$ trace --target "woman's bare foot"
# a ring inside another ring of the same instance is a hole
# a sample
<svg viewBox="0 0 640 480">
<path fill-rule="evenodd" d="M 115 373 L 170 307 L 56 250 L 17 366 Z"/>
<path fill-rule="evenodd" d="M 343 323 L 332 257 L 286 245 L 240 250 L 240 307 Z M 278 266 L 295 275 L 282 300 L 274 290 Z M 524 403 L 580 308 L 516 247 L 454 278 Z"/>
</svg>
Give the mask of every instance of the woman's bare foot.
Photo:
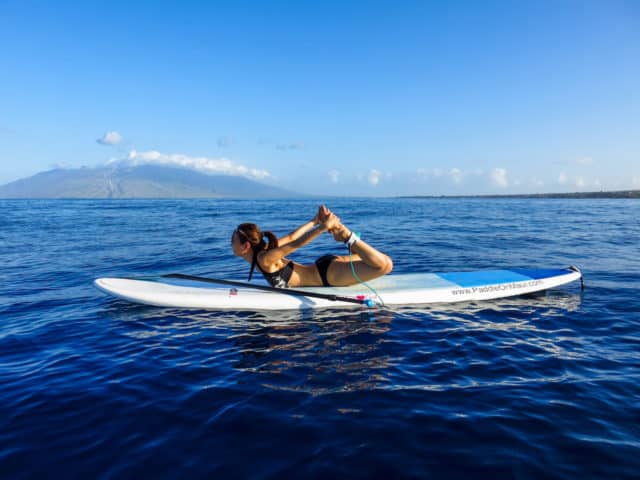
<svg viewBox="0 0 640 480">
<path fill-rule="evenodd" d="M 349 239 L 351 235 L 351 231 L 345 226 L 341 223 L 340 218 L 331 212 L 323 224 L 329 233 L 331 233 L 337 242 L 345 242 Z"/>
<path fill-rule="evenodd" d="M 351 231 L 347 227 L 340 223 L 330 231 L 337 242 L 343 242 L 343 243 L 347 241 L 351 235 Z"/>
</svg>

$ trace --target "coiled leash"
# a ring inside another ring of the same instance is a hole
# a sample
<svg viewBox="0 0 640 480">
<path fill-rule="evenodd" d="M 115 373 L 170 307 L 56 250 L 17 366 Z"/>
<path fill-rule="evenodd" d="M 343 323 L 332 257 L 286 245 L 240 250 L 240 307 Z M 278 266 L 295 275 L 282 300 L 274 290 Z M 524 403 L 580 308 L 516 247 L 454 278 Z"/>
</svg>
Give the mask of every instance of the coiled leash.
<svg viewBox="0 0 640 480">
<path fill-rule="evenodd" d="M 360 284 L 364 286 L 372 292 L 378 300 L 378 303 L 371 298 L 364 300 L 364 303 L 367 307 L 372 308 L 378 305 L 382 307 L 386 306 L 383 300 L 376 290 L 360 278 L 356 273 L 353 261 L 352 248 L 353 244 L 360 238 L 360 233 L 352 231 L 348 239 L 344 241 L 345 245 L 349 252 L 349 259 L 351 270 L 352 275 L 356 281 Z"/>
</svg>

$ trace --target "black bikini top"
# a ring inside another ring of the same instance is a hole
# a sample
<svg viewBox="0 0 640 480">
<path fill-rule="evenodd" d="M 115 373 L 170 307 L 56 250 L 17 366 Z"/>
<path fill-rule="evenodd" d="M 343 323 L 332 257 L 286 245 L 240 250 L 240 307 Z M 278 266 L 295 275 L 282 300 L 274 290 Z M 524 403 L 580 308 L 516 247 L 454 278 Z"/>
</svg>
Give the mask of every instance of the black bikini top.
<svg viewBox="0 0 640 480">
<path fill-rule="evenodd" d="M 251 281 L 256 265 L 261 273 L 271 286 L 278 288 L 287 288 L 294 268 L 294 264 L 293 261 L 289 261 L 283 268 L 275 272 L 270 273 L 263 270 L 260 265 L 257 258 L 258 250 L 254 250 L 251 268 L 249 275 L 248 281 Z"/>
</svg>

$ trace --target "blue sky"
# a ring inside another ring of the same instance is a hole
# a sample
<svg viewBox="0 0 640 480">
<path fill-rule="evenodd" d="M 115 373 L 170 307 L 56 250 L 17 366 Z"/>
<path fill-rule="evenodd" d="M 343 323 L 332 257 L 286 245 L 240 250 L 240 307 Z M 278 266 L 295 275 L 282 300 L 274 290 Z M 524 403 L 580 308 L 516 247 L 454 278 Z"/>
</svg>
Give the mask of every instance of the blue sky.
<svg viewBox="0 0 640 480">
<path fill-rule="evenodd" d="M 365 195 L 509 193 L 640 188 L 640 1 L 474 1 L 230 2 L 42 2 L 0 1 L 0 184 L 55 167 L 99 166 L 110 162 L 178 164 L 208 172 L 243 175 L 290 189 L 320 194 Z"/>
</svg>

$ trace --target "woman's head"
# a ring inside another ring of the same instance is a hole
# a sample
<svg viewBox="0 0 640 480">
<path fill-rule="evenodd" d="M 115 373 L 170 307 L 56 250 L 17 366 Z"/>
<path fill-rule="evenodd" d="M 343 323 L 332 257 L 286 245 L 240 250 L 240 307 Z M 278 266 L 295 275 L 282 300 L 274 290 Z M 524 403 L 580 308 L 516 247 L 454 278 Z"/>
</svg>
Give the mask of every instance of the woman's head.
<svg viewBox="0 0 640 480">
<path fill-rule="evenodd" d="M 241 255 L 245 253 L 249 250 L 256 251 L 275 248 L 278 246 L 278 241 L 274 234 L 269 231 L 263 233 L 255 223 L 242 223 L 233 231 L 231 239 L 232 247 L 235 255 Z M 264 241 L 264 237 L 267 237 L 268 244 Z"/>
</svg>

